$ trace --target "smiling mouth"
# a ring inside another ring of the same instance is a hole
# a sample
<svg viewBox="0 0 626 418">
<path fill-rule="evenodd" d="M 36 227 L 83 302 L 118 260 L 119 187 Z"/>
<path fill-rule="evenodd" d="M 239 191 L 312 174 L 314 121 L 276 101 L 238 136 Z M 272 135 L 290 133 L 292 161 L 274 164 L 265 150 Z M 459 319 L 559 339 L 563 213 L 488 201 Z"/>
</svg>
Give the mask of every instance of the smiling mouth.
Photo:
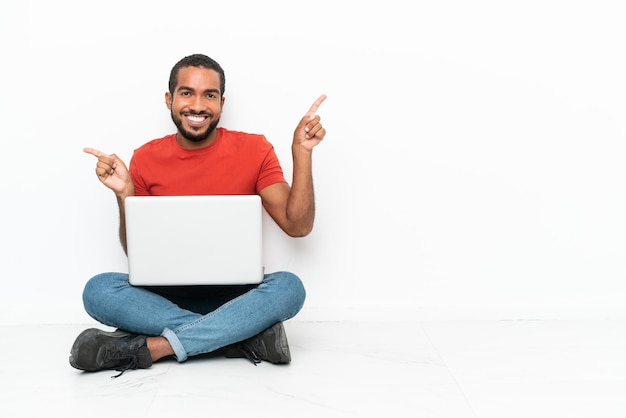
<svg viewBox="0 0 626 418">
<path fill-rule="evenodd" d="M 207 116 L 189 115 L 185 115 L 186 119 L 192 124 L 202 124 L 207 118 Z"/>
</svg>

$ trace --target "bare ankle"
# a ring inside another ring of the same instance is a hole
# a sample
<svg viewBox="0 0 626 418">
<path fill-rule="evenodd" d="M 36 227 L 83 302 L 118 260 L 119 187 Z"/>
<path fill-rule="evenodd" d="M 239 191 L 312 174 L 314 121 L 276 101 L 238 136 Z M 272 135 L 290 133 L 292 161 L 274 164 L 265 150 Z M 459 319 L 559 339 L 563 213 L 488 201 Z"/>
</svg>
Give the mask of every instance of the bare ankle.
<svg viewBox="0 0 626 418">
<path fill-rule="evenodd" d="M 157 337 L 148 337 L 146 340 L 146 344 L 150 353 L 153 362 L 161 358 L 175 354 L 169 342 L 166 338 L 162 336 Z"/>
</svg>

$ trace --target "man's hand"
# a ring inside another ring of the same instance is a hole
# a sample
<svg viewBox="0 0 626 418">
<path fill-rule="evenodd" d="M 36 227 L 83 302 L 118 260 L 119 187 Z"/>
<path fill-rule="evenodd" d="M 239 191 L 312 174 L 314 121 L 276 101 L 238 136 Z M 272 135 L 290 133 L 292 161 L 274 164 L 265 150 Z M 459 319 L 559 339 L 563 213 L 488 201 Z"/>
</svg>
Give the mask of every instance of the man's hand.
<svg viewBox="0 0 626 418">
<path fill-rule="evenodd" d="M 115 192 L 117 196 L 123 197 L 134 194 L 134 188 L 130 174 L 124 162 L 115 154 L 108 155 L 98 150 L 90 148 L 84 148 L 83 152 L 96 156 L 98 160 L 95 171 L 98 178 L 103 184 Z"/>
<path fill-rule="evenodd" d="M 319 107 L 326 98 L 327 96 L 323 94 L 316 100 L 295 129 L 293 144 L 294 146 L 298 145 L 310 151 L 323 140 L 326 133 L 326 131 L 320 122 L 321 118 L 316 113 Z"/>
</svg>

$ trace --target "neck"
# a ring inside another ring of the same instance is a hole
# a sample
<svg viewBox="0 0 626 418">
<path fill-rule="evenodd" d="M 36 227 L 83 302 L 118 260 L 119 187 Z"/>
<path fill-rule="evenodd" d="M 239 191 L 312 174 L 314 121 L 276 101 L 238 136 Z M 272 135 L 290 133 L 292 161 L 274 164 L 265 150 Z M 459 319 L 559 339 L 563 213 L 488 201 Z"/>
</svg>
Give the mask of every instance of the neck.
<svg viewBox="0 0 626 418">
<path fill-rule="evenodd" d="M 207 147 L 214 143 L 217 137 L 217 128 L 205 139 L 200 141 L 194 141 L 187 139 L 179 130 L 176 134 L 176 141 L 182 148 L 191 150 L 200 149 Z"/>
</svg>

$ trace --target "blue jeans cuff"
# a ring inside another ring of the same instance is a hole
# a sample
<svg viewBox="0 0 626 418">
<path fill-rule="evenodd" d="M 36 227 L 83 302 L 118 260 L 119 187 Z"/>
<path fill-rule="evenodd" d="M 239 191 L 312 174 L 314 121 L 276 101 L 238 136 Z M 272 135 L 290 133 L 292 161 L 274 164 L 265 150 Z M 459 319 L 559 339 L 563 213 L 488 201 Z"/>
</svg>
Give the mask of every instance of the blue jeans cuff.
<svg viewBox="0 0 626 418">
<path fill-rule="evenodd" d="M 165 328 L 161 335 L 166 338 L 172 347 L 173 351 L 174 351 L 174 355 L 178 362 L 184 362 L 187 358 L 187 353 L 180 341 L 176 335 L 171 329 Z"/>
</svg>

